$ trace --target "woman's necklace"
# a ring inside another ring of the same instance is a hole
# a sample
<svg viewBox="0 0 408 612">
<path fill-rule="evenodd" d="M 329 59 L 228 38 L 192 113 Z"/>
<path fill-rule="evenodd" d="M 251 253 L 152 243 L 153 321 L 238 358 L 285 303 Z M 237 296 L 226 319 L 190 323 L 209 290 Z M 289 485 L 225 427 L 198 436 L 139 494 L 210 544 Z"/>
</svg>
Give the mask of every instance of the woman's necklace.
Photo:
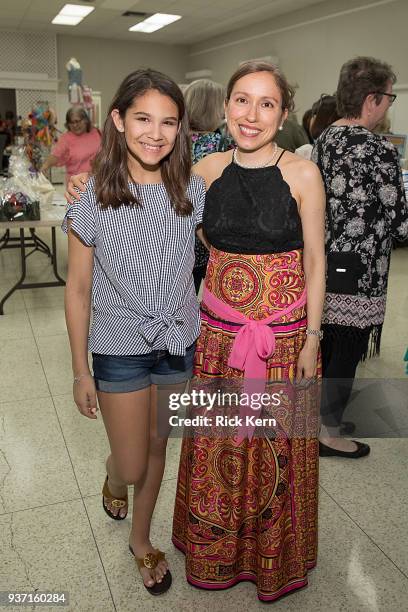
<svg viewBox="0 0 408 612">
<path fill-rule="evenodd" d="M 233 161 L 239 166 L 245 169 L 255 169 L 264 168 L 270 165 L 274 160 L 277 154 L 278 150 L 278 146 L 276 142 L 273 143 L 274 147 L 274 151 L 272 156 L 270 160 L 263 164 L 257 165 L 246 165 L 240 162 L 237 158 L 237 149 L 235 148 L 233 152 Z"/>
</svg>

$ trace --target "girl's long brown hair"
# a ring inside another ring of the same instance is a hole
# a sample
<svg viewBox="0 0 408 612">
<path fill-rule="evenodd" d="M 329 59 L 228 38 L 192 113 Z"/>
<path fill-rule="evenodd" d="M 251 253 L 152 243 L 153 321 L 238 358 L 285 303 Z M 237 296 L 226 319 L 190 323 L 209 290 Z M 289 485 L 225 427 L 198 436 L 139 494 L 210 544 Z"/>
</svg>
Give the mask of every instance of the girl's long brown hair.
<svg viewBox="0 0 408 612">
<path fill-rule="evenodd" d="M 95 187 L 96 195 L 101 207 L 117 207 L 123 204 L 142 205 L 129 188 L 128 152 L 124 133 L 117 131 L 110 113 L 117 108 L 123 121 L 127 110 L 131 106 L 136 98 L 153 89 L 170 98 L 176 105 L 178 109 L 180 127 L 173 150 L 161 162 L 161 176 L 169 198 L 177 214 L 181 216 L 191 215 L 192 211 L 192 205 L 185 194 L 189 182 L 192 164 L 190 147 L 189 126 L 183 95 L 176 83 L 164 74 L 150 69 L 140 69 L 127 76 L 120 86 L 110 106 L 103 130 L 101 148 L 95 159 L 93 166 L 95 178 Z"/>
</svg>

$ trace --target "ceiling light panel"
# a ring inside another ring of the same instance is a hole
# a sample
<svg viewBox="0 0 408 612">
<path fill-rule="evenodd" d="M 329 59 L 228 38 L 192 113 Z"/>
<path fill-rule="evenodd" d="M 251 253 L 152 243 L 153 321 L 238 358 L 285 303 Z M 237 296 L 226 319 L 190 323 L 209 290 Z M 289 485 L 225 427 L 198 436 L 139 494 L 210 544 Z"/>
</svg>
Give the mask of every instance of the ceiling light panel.
<svg viewBox="0 0 408 612">
<path fill-rule="evenodd" d="M 56 16 L 52 21 L 52 24 L 59 25 L 68 25 L 73 26 L 77 25 L 88 15 L 96 8 L 92 7 L 81 5 L 66 4 Z"/>
<path fill-rule="evenodd" d="M 177 15 L 157 13 L 145 19 L 146 24 L 147 23 L 151 23 L 163 27 L 180 19 L 181 19 L 181 16 Z"/>
<path fill-rule="evenodd" d="M 66 4 L 60 11 L 59 15 L 68 16 L 72 17 L 75 16 L 79 16 L 83 18 L 92 12 L 96 8 L 93 7 L 82 5 Z"/>
<path fill-rule="evenodd" d="M 81 22 L 83 18 L 82 17 L 68 16 L 67 16 L 59 14 L 52 20 L 52 24 L 61 25 L 69 25 L 73 26 L 77 25 Z"/>
<path fill-rule="evenodd" d="M 147 21 L 143 21 L 129 28 L 129 31 L 137 31 L 147 33 L 151 33 L 162 28 L 163 26 L 159 24 L 149 24 L 145 22 Z"/>
<path fill-rule="evenodd" d="M 151 33 L 160 29 L 172 23 L 181 19 L 181 16 L 168 14 L 156 13 L 143 21 L 129 28 L 129 31 L 137 31 L 147 33 Z"/>
</svg>

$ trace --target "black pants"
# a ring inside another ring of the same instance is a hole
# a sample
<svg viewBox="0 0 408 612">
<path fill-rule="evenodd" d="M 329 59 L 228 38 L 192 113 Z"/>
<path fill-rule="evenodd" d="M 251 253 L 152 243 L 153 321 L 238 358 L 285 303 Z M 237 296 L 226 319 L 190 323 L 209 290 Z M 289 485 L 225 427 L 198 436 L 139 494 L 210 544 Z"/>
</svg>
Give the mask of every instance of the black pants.
<svg viewBox="0 0 408 612">
<path fill-rule="evenodd" d="M 367 352 L 371 328 L 362 329 L 350 326 L 330 325 L 322 325 L 324 334 L 321 345 L 323 382 L 322 389 L 321 414 L 322 424 L 330 428 L 338 428 L 342 421 L 344 412 L 350 397 L 357 367 L 359 362 Z"/>
</svg>

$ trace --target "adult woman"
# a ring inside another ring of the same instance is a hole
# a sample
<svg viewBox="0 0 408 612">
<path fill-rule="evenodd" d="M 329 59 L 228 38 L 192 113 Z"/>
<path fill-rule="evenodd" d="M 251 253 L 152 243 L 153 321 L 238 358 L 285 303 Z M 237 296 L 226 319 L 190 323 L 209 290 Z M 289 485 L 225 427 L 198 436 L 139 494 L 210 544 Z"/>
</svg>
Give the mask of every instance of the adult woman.
<svg viewBox="0 0 408 612">
<path fill-rule="evenodd" d="M 46 171 L 53 166 L 66 166 L 66 183 L 71 176 L 83 172 L 89 172 L 91 168 L 91 164 L 100 147 L 101 139 L 100 133 L 96 128 L 92 127 L 90 120 L 85 110 L 81 107 L 71 107 L 66 114 L 66 121 L 65 125 L 67 132 L 62 135 L 52 149 L 51 154 L 46 160 L 41 168 L 42 173 Z"/>
<path fill-rule="evenodd" d="M 367 356 L 371 338 L 371 355 L 379 352 L 382 326 L 385 313 L 389 263 L 393 238 L 402 240 L 408 235 L 408 210 L 403 189 L 397 151 L 387 140 L 371 131 L 383 117 L 395 98 L 391 88 L 396 79 L 390 65 L 368 57 L 358 57 L 344 64 L 341 71 L 336 95 L 340 119 L 326 129 L 315 145 L 313 156 L 321 171 L 327 195 L 328 232 L 326 242 L 328 257 L 328 280 L 323 319 L 324 336 L 322 346 L 323 375 L 326 380 L 322 416 L 323 428 L 320 447 L 321 456 L 333 455 L 352 458 L 366 456 L 370 450 L 368 445 L 338 437 L 342 417 L 350 395 L 358 362 Z M 354 426 L 349 422 L 346 427 L 350 433 Z"/>
<path fill-rule="evenodd" d="M 273 138 L 293 107 L 293 92 L 282 73 L 268 62 L 245 62 L 232 76 L 227 89 L 226 116 L 229 132 L 238 146 L 234 151 L 210 155 L 195 165 L 195 171 L 206 179 L 207 193 L 203 227 L 211 248 L 202 303 L 202 331 L 197 345 L 195 361 L 196 384 L 244 383 L 253 389 L 278 381 L 287 382 L 312 378 L 318 371 L 319 330 L 324 291 L 324 192 L 318 170 L 315 165 L 277 147 Z M 187 578 L 190 583 L 207 589 L 224 589 L 242 580 L 254 580 L 261 600 L 270 601 L 307 583 L 307 571 L 316 563 L 318 461 L 317 432 L 306 433 L 307 423 L 317 423 L 312 414 L 316 404 L 310 394 L 302 406 L 296 393 L 293 401 L 281 405 L 275 416 L 278 423 L 274 432 L 245 430 L 247 420 L 237 436 L 221 432 L 212 437 L 198 430 L 183 440 L 173 528 L 173 541 L 186 555 Z M 301 431 L 292 436 L 289 431 L 295 415 Z M 261 353 L 264 340 L 269 347 L 260 358 L 254 347 Z"/>
<path fill-rule="evenodd" d="M 312 108 L 306 110 L 302 118 L 302 126 L 309 140 L 309 144 L 313 142 L 313 140 L 310 133 L 310 122 L 313 115 L 313 111 Z"/>
<path fill-rule="evenodd" d="M 312 116 L 310 122 L 310 131 L 313 141 L 317 140 L 326 128 L 340 118 L 337 109 L 337 103 L 335 95 L 322 94 L 317 102 L 315 102 L 312 107 Z"/>
<path fill-rule="evenodd" d="M 311 111 L 311 115 L 309 123 L 309 128 L 312 142 L 318 139 L 326 128 L 339 118 L 337 110 L 337 105 L 335 96 L 324 94 L 322 94 L 318 101 L 313 104 Z M 296 154 L 300 155 L 306 159 L 310 159 L 314 145 L 306 144 L 295 150 Z"/>
<path fill-rule="evenodd" d="M 225 92 L 223 86 L 210 80 L 201 79 L 192 82 L 184 91 L 184 96 L 188 113 L 191 133 L 193 164 L 209 154 L 228 150 L 233 147 L 231 137 L 223 136 L 219 130 L 224 116 L 224 107 Z M 195 262 L 193 274 L 196 291 L 198 293 L 202 281 L 205 275 L 208 259 L 208 251 L 200 239 L 196 238 L 195 249 Z"/>
</svg>

